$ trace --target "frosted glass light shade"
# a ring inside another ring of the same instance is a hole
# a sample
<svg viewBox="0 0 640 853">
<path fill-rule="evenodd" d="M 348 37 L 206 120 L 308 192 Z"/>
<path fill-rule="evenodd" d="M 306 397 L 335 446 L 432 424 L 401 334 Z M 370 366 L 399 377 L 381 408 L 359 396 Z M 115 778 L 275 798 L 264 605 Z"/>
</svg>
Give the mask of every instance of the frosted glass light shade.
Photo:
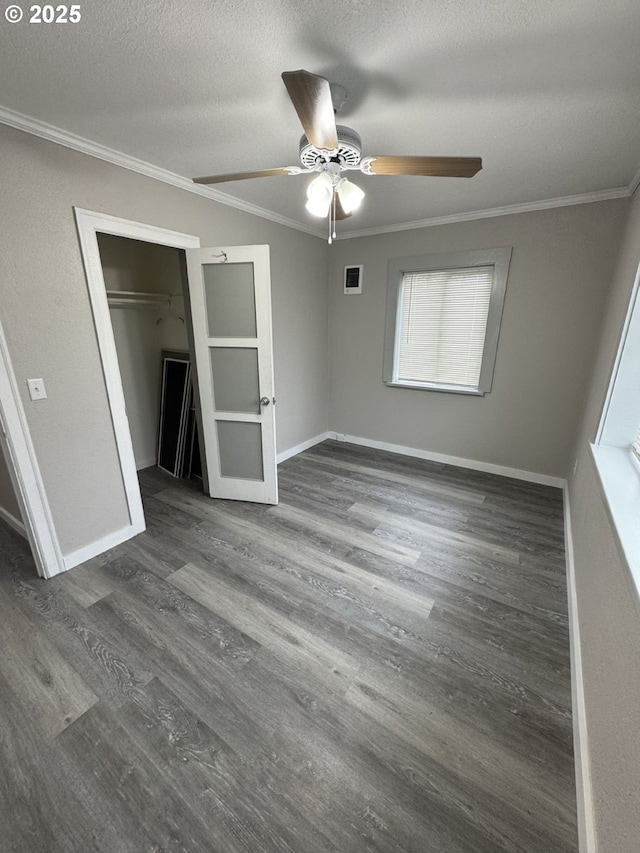
<svg viewBox="0 0 640 853">
<path fill-rule="evenodd" d="M 338 193 L 343 210 L 347 213 L 351 213 L 359 207 L 365 195 L 364 191 L 360 187 L 345 179 L 338 188 Z"/>
<path fill-rule="evenodd" d="M 307 198 L 306 209 L 315 216 L 324 217 L 328 215 L 333 195 L 333 185 L 331 177 L 325 173 L 320 173 L 309 185 L 307 189 Z"/>
</svg>

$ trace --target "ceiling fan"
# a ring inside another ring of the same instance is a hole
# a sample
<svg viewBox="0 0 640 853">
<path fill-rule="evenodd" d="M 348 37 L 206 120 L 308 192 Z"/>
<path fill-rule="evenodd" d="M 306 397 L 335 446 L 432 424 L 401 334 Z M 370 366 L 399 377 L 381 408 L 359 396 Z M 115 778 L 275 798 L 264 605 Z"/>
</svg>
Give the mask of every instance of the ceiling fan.
<svg viewBox="0 0 640 853">
<path fill-rule="evenodd" d="M 329 217 L 329 243 L 332 237 L 332 222 L 348 217 L 358 208 L 365 194 L 356 184 L 347 180 L 343 173 L 357 170 L 367 175 L 397 175 L 455 177 L 473 177 L 482 167 L 482 159 L 477 157 L 436 157 L 380 155 L 362 157 L 361 137 L 352 128 L 336 124 L 335 115 L 346 99 L 346 93 L 341 86 L 331 86 L 325 78 L 303 70 L 282 73 L 282 79 L 304 130 L 299 151 L 301 165 L 193 178 L 194 182 L 200 184 L 213 184 L 262 177 L 319 173 L 308 187 L 306 209 L 315 216 Z"/>
</svg>

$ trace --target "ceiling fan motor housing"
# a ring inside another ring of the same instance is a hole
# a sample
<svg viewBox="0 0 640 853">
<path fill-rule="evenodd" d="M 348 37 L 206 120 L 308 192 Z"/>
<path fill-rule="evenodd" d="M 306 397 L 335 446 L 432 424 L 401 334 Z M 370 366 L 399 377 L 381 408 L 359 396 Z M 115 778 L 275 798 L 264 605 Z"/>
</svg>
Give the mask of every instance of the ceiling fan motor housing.
<svg viewBox="0 0 640 853">
<path fill-rule="evenodd" d="M 328 151 L 317 148 L 310 143 L 305 134 L 301 137 L 299 150 L 301 163 L 306 168 L 312 169 L 326 162 L 335 162 L 347 166 L 357 166 L 361 158 L 361 139 L 358 133 L 349 127 L 337 124 L 338 149 L 327 158 Z"/>
</svg>

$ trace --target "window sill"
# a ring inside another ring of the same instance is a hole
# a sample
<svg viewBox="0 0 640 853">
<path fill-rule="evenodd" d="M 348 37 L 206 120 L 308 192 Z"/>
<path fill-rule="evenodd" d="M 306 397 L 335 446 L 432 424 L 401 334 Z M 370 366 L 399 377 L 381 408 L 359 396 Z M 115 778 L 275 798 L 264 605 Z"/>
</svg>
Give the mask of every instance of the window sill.
<svg viewBox="0 0 640 853">
<path fill-rule="evenodd" d="M 620 550 L 628 566 L 636 599 L 636 604 L 640 607 L 640 471 L 629 450 L 603 445 L 591 445 L 591 451 L 599 477 L 608 512 L 614 528 Z"/>
<path fill-rule="evenodd" d="M 435 391 L 449 393 L 453 393 L 476 396 L 483 396 L 487 392 L 471 387 L 437 384 L 411 382 L 391 381 L 385 380 L 385 384 L 392 387 L 428 391 Z"/>
</svg>

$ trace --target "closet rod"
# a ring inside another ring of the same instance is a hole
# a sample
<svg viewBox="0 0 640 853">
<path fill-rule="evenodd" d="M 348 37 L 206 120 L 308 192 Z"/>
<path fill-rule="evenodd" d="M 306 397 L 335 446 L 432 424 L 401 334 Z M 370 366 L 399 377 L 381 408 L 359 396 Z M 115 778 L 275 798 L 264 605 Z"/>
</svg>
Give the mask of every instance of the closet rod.
<svg viewBox="0 0 640 853">
<path fill-rule="evenodd" d="M 107 290 L 106 292 L 109 304 L 113 305 L 117 304 L 130 305 L 144 304 L 148 305 L 166 303 L 171 304 L 172 295 L 168 293 L 148 293 L 133 291 L 119 291 Z"/>
</svg>

